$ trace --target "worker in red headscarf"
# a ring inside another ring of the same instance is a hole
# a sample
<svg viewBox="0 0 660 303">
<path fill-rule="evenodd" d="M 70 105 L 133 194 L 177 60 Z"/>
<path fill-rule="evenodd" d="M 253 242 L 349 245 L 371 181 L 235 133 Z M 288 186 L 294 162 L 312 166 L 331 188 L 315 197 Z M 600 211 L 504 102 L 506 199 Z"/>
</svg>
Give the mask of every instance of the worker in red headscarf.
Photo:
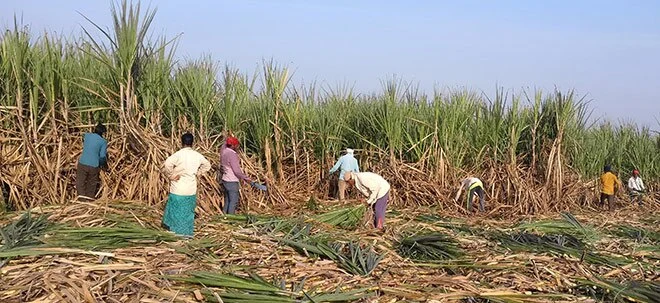
<svg viewBox="0 0 660 303">
<path fill-rule="evenodd" d="M 628 188 L 630 197 L 633 203 L 636 202 L 641 206 L 643 204 L 642 201 L 643 194 L 646 192 L 646 189 L 643 182 L 641 177 L 639 175 L 639 171 L 635 169 L 632 173 L 632 176 L 629 178 L 627 186 Z"/>
<path fill-rule="evenodd" d="M 240 144 L 238 139 L 230 135 L 221 149 L 221 170 L 222 176 L 221 180 L 224 188 L 224 197 L 223 214 L 234 214 L 238 205 L 240 196 L 239 191 L 240 186 L 239 184 L 241 180 L 248 184 L 252 180 L 246 175 L 243 172 L 240 166 L 240 160 L 237 152 Z"/>
</svg>

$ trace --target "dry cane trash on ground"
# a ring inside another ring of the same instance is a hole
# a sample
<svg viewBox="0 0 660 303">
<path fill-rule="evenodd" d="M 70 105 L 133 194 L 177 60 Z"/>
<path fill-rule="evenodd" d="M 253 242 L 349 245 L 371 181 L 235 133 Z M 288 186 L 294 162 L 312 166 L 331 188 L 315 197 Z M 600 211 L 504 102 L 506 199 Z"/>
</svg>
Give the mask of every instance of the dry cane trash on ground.
<svg viewBox="0 0 660 303">
<path fill-rule="evenodd" d="M 195 239 L 184 241 L 160 228 L 160 211 L 135 201 L 98 201 L 94 203 L 74 202 L 64 206 L 49 206 L 5 215 L 3 219 L 0 278 L 0 302 L 391 302 L 577 302 L 618 301 L 657 302 L 660 276 L 660 217 L 655 213 L 643 213 L 634 208 L 604 213 L 563 214 L 549 217 L 526 218 L 517 222 L 491 219 L 481 216 L 453 218 L 428 208 L 392 209 L 388 212 L 385 232 L 373 231 L 368 220 L 353 220 L 353 224 L 340 224 L 330 216 L 345 217 L 354 213 L 366 215 L 360 204 L 337 205 L 323 200 L 311 211 L 308 204 L 299 204 L 297 215 L 258 214 L 202 216 L 197 219 Z"/>
</svg>

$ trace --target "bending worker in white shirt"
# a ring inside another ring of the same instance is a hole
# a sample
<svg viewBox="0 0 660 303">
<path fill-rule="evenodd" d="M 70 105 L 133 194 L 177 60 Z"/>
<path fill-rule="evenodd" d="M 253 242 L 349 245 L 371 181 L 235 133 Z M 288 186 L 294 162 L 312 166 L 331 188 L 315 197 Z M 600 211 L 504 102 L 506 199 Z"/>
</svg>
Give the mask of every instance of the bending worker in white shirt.
<svg viewBox="0 0 660 303">
<path fill-rule="evenodd" d="M 196 205 L 197 181 L 197 176 L 210 170 L 211 166 L 209 162 L 203 155 L 192 149 L 194 139 L 192 134 L 186 133 L 181 137 L 183 148 L 178 151 L 165 160 L 163 171 L 170 180 L 170 191 L 163 218 L 163 224 L 171 231 L 179 235 L 187 237 L 192 237 L 194 229 L 194 212 Z"/>
<path fill-rule="evenodd" d="M 344 173 L 344 180 L 355 187 L 364 195 L 368 197 L 366 203 L 371 206 L 374 213 L 374 227 L 378 229 L 383 229 L 386 208 L 389 198 L 390 185 L 384 178 L 377 174 L 369 172 L 352 172 L 348 171 Z"/>
<path fill-rule="evenodd" d="M 483 184 L 481 180 L 477 178 L 473 177 L 469 177 L 462 181 L 454 199 L 457 203 L 463 189 L 466 189 L 467 204 L 466 206 L 468 211 L 471 211 L 473 199 L 475 194 L 479 197 L 479 210 L 484 213 L 484 195 Z"/>
<path fill-rule="evenodd" d="M 643 195 L 646 191 L 644 184 L 641 177 L 639 175 L 639 170 L 633 170 L 632 175 L 629 179 L 627 185 L 632 202 L 637 202 L 640 206 L 643 204 L 642 199 Z"/>
</svg>

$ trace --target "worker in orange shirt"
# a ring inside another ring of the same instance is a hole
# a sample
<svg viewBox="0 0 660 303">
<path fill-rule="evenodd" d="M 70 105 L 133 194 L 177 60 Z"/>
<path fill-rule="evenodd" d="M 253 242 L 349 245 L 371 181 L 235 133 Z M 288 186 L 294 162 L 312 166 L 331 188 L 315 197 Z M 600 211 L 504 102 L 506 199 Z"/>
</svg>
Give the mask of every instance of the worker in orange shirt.
<svg viewBox="0 0 660 303">
<path fill-rule="evenodd" d="M 621 183 L 615 174 L 611 172 L 611 166 L 607 164 L 604 168 L 604 173 L 600 176 L 601 183 L 601 187 L 600 206 L 602 207 L 605 201 L 607 201 L 608 210 L 612 209 L 614 205 L 614 197 L 621 187 Z"/>
</svg>

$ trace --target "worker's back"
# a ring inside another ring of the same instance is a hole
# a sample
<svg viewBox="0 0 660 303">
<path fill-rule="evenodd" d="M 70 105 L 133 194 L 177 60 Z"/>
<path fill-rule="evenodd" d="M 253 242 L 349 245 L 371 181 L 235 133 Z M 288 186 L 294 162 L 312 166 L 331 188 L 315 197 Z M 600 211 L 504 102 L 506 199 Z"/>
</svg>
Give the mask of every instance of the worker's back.
<svg viewBox="0 0 660 303">
<path fill-rule="evenodd" d="M 376 192 L 375 199 L 381 198 L 388 193 L 391 187 L 389 183 L 383 177 L 378 174 L 370 172 L 362 172 L 358 173 L 353 173 L 353 177 L 355 181 L 355 185 L 358 190 L 368 197 L 371 193 Z M 376 201 L 374 200 L 372 201 L 368 201 L 370 204 Z"/>
<path fill-rule="evenodd" d="M 92 167 L 99 167 L 100 163 L 100 158 L 106 157 L 107 141 L 101 136 L 96 133 L 85 133 L 83 138 L 83 148 L 79 163 Z"/>
<path fill-rule="evenodd" d="M 600 179 L 601 181 L 601 192 L 608 195 L 614 195 L 615 185 L 619 182 L 616 176 L 611 172 L 604 172 L 606 173 L 602 174 Z"/>
<path fill-rule="evenodd" d="M 166 159 L 165 166 L 169 173 L 179 176 L 179 180 L 174 180 L 170 182 L 170 193 L 184 196 L 197 194 L 197 175 L 207 172 L 211 167 L 209 162 L 203 155 L 189 147 L 184 147 Z"/>
<path fill-rule="evenodd" d="M 355 158 L 353 154 L 347 154 L 340 157 L 342 158 L 340 170 L 344 172 L 348 171 L 355 172 L 359 172 L 359 168 L 357 159 Z"/>
</svg>

